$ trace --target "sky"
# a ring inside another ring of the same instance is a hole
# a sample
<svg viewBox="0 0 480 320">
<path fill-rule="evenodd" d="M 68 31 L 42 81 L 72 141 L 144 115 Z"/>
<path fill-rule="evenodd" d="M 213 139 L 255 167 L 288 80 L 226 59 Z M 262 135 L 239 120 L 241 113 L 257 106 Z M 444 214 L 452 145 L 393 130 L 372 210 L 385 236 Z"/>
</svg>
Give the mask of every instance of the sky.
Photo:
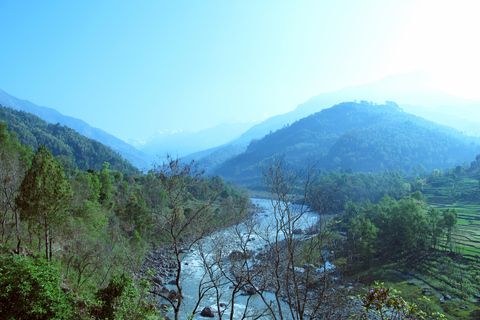
<svg viewBox="0 0 480 320">
<path fill-rule="evenodd" d="M 256 121 L 293 110 L 297 105 L 318 94 L 377 80 L 385 76 L 419 70 L 437 75 L 437 86 L 448 92 L 467 98 L 480 98 L 480 46 L 478 42 L 480 1 L 405 0 L 401 1 L 365 0 L 313 1 L 253 0 L 232 1 L 221 0 L 131 1 L 115 0 L 93 1 L 14 1 L 0 0 L 0 89 L 14 96 L 83 120 L 124 140 L 135 139 L 145 140 L 157 131 L 189 130 L 196 131 L 231 121 Z"/>
</svg>

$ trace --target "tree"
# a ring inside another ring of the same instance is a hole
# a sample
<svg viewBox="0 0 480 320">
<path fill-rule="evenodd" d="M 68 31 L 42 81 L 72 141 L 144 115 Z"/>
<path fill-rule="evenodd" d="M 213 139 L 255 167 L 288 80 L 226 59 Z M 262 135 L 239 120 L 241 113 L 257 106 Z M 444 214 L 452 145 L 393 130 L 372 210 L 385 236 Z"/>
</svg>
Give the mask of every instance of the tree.
<svg viewBox="0 0 480 320">
<path fill-rule="evenodd" d="M 339 286 L 338 274 L 341 270 L 341 265 L 332 270 L 328 269 L 325 251 L 333 250 L 336 243 L 330 227 L 327 213 L 336 195 L 337 189 L 316 187 L 317 176 L 311 166 L 306 166 L 300 170 L 292 170 L 286 162 L 282 156 L 274 158 L 261 172 L 266 186 L 270 193 L 273 219 L 266 232 L 253 233 L 265 243 L 264 257 L 259 259 L 247 259 L 248 247 L 245 246 L 243 263 L 243 281 L 255 288 L 255 292 L 263 299 L 273 319 L 335 318 L 334 309 L 340 310 L 346 296 Z M 310 218 L 315 210 L 318 218 L 315 223 Z M 267 296 L 266 292 L 272 292 L 274 296 L 273 300 Z"/>
<path fill-rule="evenodd" d="M 429 211 L 427 217 L 427 228 L 430 239 L 430 244 L 433 249 L 436 249 L 437 245 L 443 234 L 445 228 L 444 223 L 440 214 L 440 211 L 436 208 L 431 207 Z"/>
<path fill-rule="evenodd" d="M 69 182 L 65 177 L 63 169 L 55 160 L 50 152 L 44 146 L 40 146 L 35 154 L 31 166 L 28 170 L 21 184 L 19 196 L 15 200 L 16 204 L 20 211 L 20 215 L 21 219 L 25 220 L 43 230 L 45 243 L 45 252 L 46 260 L 50 262 L 52 254 L 53 229 L 60 224 L 64 219 L 72 197 L 72 190 Z"/>
<path fill-rule="evenodd" d="M 443 212 L 443 223 L 447 231 L 446 238 L 447 236 L 447 245 L 450 245 L 450 250 L 453 251 L 452 233 L 457 222 L 457 213 L 455 209 L 448 209 Z"/>
<path fill-rule="evenodd" d="M 158 215 L 155 223 L 164 237 L 171 245 L 171 249 L 176 266 L 175 282 L 176 294 L 158 294 L 171 305 L 176 320 L 178 320 L 182 301 L 183 290 L 181 281 L 182 273 L 182 252 L 191 248 L 213 230 L 206 226 L 211 226 L 212 218 L 212 207 L 215 201 L 219 198 L 221 191 L 217 186 L 209 186 L 208 181 L 203 176 L 204 172 L 198 169 L 193 163 L 185 163 L 168 155 L 163 163 L 155 166 L 153 170 L 168 201 L 168 206 Z M 203 194 L 203 201 L 196 201 L 191 191 Z"/>
<path fill-rule="evenodd" d="M 375 242 L 377 238 L 377 234 L 378 230 L 375 226 L 369 219 L 365 219 L 365 217 L 362 217 L 358 219 L 350 219 L 348 223 L 348 236 L 350 241 L 352 241 L 354 251 L 358 250 L 365 260 L 366 267 L 370 267 L 371 262 L 373 254 L 375 251 Z"/>
<path fill-rule="evenodd" d="M 17 239 L 17 251 L 20 252 L 21 240 L 19 226 L 18 212 L 15 203 L 15 199 L 18 194 L 18 190 L 24 176 L 26 168 L 29 162 L 29 156 L 31 153 L 31 148 L 22 146 L 19 142 L 16 134 L 7 131 L 7 124 L 0 122 L 0 210 L 3 214 L 2 221 L 2 241 L 5 245 L 13 231 L 13 225 L 15 225 L 15 231 Z M 8 219 L 10 212 L 12 217 Z"/>
</svg>

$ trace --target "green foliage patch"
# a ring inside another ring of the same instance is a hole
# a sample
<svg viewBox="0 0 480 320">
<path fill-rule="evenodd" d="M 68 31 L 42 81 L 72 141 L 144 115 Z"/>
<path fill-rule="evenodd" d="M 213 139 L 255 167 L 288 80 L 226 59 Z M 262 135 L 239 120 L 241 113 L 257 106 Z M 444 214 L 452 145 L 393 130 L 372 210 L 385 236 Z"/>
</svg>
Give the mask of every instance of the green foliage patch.
<svg viewBox="0 0 480 320">
<path fill-rule="evenodd" d="M 53 268 L 42 259 L 24 258 L 17 255 L 0 257 L 0 313 L 3 319 L 9 320 L 14 319 L 68 319 L 72 318 L 73 312 L 72 306 L 73 302 L 73 297 L 71 293 L 66 293 L 62 290 L 60 277 L 57 270 Z"/>
</svg>

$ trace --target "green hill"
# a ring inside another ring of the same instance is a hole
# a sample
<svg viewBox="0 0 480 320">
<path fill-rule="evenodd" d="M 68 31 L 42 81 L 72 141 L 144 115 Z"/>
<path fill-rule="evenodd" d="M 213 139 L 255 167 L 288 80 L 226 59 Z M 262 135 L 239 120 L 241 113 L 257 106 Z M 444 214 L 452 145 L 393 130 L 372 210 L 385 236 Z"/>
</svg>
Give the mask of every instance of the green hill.
<svg viewBox="0 0 480 320">
<path fill-rule="evenodd" d="M 81 135 L 74 130 L 59 124 L 47 124 L 47 122 L 32 114 L 21 111 L 17 111 L 11 108 L 4 107 L 0 105 L 0 121 L 7 123 L 9 131 L 15 132 L 22 145 L 29 145 L 35 150 L 41 145 L 45 145 L 62 165 L 66 169 L 72 169 L 76 167 L 80 170 L 85 171 L 89 169 L 101 170 L 104 162 L 109 162 L 111 169 L 126 173 L 139 170 L 110 148 L 95 140 L 87 138 Z"/>
<path fill-rule="evenodd" d="M 252 141 L 245 152 L 227 161 L 217 169 L 216 173 L 241 183 L 250 183 L 259 179 L 258 167 L 263 165 L 276 155 L 282 155 L 287 163 L 293 168 L 299 168 L 308 162 L 326 170 L 362 172 L 378 172 L 382 170 L 402 169 L 409 172 L 413 166 L 422 165 L 428 170 L 447 168 L 472 158 L 480 152 L 479 139 L 466 136 L 452 128 L 440 125 L 416 116 L 404 112 L 393 102 L 376 105 L 363 101 L 359 103 L 353 102 L 345 102 L 311 115 L 266 136 L 262 139 Z"/>
</svg>

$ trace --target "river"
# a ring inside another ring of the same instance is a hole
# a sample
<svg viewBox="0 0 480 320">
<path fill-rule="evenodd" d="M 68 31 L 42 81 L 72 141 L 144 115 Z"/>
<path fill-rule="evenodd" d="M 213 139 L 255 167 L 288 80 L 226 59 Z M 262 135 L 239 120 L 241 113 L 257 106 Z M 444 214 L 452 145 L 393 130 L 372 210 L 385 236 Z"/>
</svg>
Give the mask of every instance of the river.
<svg viewBox="0 0 480 320">
<path fill-rule="evenodd" d="M 197 312 L 192 319 L 213 319 L 201 316 L 200 313 L 204 307 L 210 307 L 215 311 L 221 302 L 222 319 L 229 319 L 233 310 L 233 319 L 241 319 L 246 315 L 257 314 L 266 308 L 265 302 L 275 301 L 275 295 L 265 291 L 261 294 L 250 295 L 240 292 L 233 294 L 234 290 L 238 290 L 231 281 L 233 277 L 230 271 L 231 262 L 228 256 L 233 251 L 247 252 L 247 250 L 257 255 L 265 251 L 272 242 L 284 240 L 283 235 L 276 232 L 279 220 L 278 216 L 270 200 L 252 198 L 252 202 L 257 209 L 252 218 L 245 222 L 218 232 L 202 240 L 183 256 L 181 281 L 184 295 L 183 306 L 180 315 L 180 319 L 189 319 L 196 304 L 200 300 Z M 289 205 L 293 214 L 288 218 L 296 220 L 291 229 L 296 230 L 299 235 L 294 237 L 313 237 L 305 235 L 303 231 L 315 225 L 318 221 L 319 215 L 296 205 Z M 212 288 L 206 291 L 205 295 L 200 299 L 201 294 L 199 288 L 206 288 L 213 283 L 218 290 Z M 280 302 L 280 308 L 287 311 L 288 305 L 284 302 Z M 333 268 L 327 261 L 327 266 L 321 266 L 321 268 Z M 174 289 L 174 285 L 169 285 L 168 289 Z M 267 315 L 260 319 L 270 319 Z M 247 263 L 251 263 L 251 259 L 247 259 Z M 219 319 L 218 312 L 215 318 Z M 234 300 L 232 309 L 232 300 Z"/>
</svg>

